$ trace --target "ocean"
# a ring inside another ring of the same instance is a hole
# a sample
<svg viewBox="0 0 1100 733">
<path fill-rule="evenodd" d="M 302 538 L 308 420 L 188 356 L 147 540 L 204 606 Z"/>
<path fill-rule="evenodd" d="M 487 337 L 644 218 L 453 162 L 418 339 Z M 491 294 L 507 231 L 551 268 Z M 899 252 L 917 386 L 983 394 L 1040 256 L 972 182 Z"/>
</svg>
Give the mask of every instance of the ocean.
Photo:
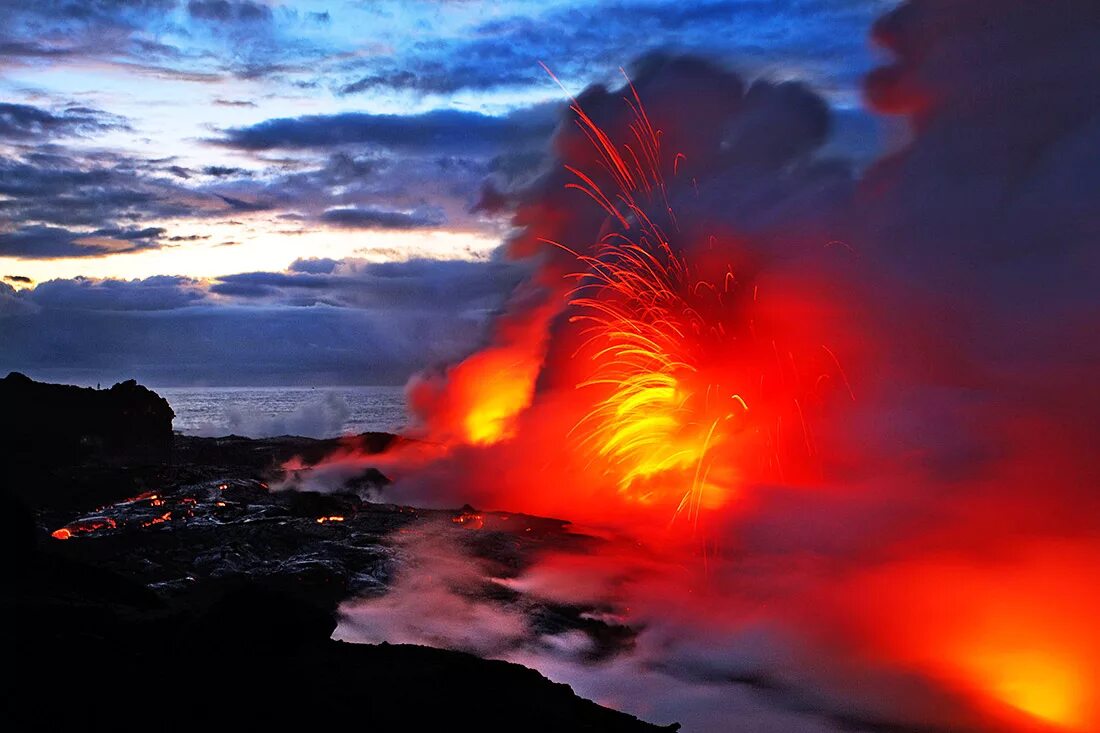
<svg viewBox="0 0 1100 733">
<path fill-rule="evenodd" d="M 293 387 L 158 387 L 154 390 L 168 401 L 175 412 L 174 429 L 185 434 L 211 437 L 233 434 L 254 438 L 287 435 L 323 438 L 370 431 L 396 432 L 407 423 L 406 401 L 403 387 L 385 386 L 311 388 Z"/>
</svg>

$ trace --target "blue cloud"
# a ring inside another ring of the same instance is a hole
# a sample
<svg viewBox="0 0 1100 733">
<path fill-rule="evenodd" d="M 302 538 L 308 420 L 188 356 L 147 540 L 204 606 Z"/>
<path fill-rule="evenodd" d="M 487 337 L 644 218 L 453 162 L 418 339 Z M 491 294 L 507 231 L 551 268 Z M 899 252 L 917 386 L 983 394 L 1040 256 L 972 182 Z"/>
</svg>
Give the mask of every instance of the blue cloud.
<svg viewBox="0 0 1100 733">
<path fill-rule="evenodd" d="M 222 137 L 212 141 L 221 145 L 252 151 L 276 149 L 323 148 L 351 145 L 365 145 L 394 150 L 429 152 L 469 152 L 545 138 L 555 122 L 549 114 L 515 116 L 493 116 L 479 113 L 454 110 L 437 110 L 414 115 L 351 113 L 272 119 L 251 126 L 226 130 Z"/>
</svg>

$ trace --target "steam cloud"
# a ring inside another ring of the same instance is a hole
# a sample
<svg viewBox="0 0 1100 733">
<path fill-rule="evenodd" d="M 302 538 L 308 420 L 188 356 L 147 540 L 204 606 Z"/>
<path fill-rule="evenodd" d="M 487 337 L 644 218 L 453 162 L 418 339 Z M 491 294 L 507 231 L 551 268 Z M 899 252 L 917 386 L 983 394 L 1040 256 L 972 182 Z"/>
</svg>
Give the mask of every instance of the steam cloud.
<svg viewBox="0 0 1100 733">
<path fill-rule="evenodd" d="M 806 318 L 841 357 L 855 400 L 824 403 L 815 431 L 822 463 L 815 479 L 756 482 L 708 521 L 706 563 L 697 556 L 697 537 L 678 544 L 630 511 L 614 512 L 588 495 L 583 468 L 560 443 L 576 418 L 569 408 L 574 347 L 562 301 L 573 260 L 540 242 L 595 243 L 608 225 L 604 210 L 582 204 L 559 169 L 524 190 L 496 192 L 515 209 L 511 255 L 542 258 L 538 271 L 517 289 L 487 351 L 411 385 L 412 402 L 426 436 L 452 440 L 455 415 L 468 414 L 473 370 L 488 360 L 526 406 L 500 443 L 459 445 L 434 457 L 386 457 L 398 479 L 391 496 L 402 502 L 529 511 L 578 518 L 614 540 L 587 554 L 550 553 L 510 584 L 526 593 L 619 608 L 640 632 L 636 649 L 598 667 L 567 651 L 518 642 L 517 617 L 463 600 L 456 616 L 503 630 L 479 650 L 531 664 L 597 698 L 659 720 L 682 719 L 693 730 L 1039 730 L 1089 731 L 1100 725 L 1100 710 L 1091 693 L 1100 677 L 1100 599 L 1092 578 L 1100 562 L 1100 421 L 1097 278 L 1100 186 L 1100 8 L 1085 1 L 911 0 L 881 19 L 873 35 L 895 58 L 867 80 L 867 98 L 879 113 L 904 115 L 912 128 L 909 143 L 856 178 L 846 163 L 821 157 L 829 135 L 829 107 L 798 83 L 751 82 L 699 59 L 652 57 L 641 60 L 630 74 L 668 148 L 682 151 L 692 180 L 671 192 L 685 255 L 704 259 L 718 240 L 723 255 L 774 292 L 806 294 Z M 429 591 L 408 576 L 388 598 L 348 605 L 344 635 L 469 646 L 466 624 L 449 624 L 455 598 L 416 601 L 468 581 L 466 565 L 428 545 L 453 582 Z M 629 125 L 628 90 L 594 88 L 577 101 L 614 138 Z M 554 152 L 565 163 L 591 158 L 589 143 L 568 118 L 554 135 Z"/>
<path fill-rule="evenodd" d="M 322 438 L 343 435 L 345 425 L 351 413 L 350 408 L 342 395 L 335 392 L 327 392 L 318 399 L 302 404 L 285 414 L 272 415 L 254 410 L 246 410 L 239 407 L 229 407 L 220 421 L 201 424 L 194 431 L 197 435 L 211 437 L 230 435 L 258 438 L 288 435 Z"/>
</svg>

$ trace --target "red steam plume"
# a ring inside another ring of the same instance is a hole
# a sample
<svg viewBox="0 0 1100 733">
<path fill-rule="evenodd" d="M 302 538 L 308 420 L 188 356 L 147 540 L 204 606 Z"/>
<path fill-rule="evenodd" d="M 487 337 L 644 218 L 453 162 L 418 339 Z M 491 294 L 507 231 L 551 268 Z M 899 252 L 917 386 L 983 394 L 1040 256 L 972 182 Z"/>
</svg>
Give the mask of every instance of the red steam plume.
<svg viewBox="0 0 1100 733">
<path fill-rule="evenodd" d="M 1096 223 L 1100 138 L 1100 19 L 1094 2 L 913 0 L 879 23 L 877 35 L 897 60 L 869 81 L 869 97 L 881 112 L 905 113 L 913 128 L 908 146 L 873 166 L 858 184 L 815 156 L 829 129 L 823 102 L 798 85 L 752 84 L 699 60 L 647 60 L 622 90 L 587 89 L 553 139 L 559 166 L 515 198 L 513 256 L 538 258 L 538 269 L 516 294 L 486 348 L 440 375 L 413 382 L 410 400 L 433 450 L 385 455 L 400 499 L 549 514 L 597 525 L 611 539 L 584 553 L 550 555 L 512 586 L 557 601 L 598 602 L 644 633 L 619 675 L 659 677 L 636 701 L 638 713 L 673 680 L 728 690 L 764 668 L 771 705 L 860 728 L 882 723 L 974 731 L 1099 730 L 1100 596 L 1093 580 L 1100 563 L 1100 422 Z M 597 672 L 544 655 L 536 643 L 516 656 L 582 680 Z M 698 712 L 698 729 L 729 730 Z M 600 678 L 592 690 L 634 690 Z"/>
</svg>

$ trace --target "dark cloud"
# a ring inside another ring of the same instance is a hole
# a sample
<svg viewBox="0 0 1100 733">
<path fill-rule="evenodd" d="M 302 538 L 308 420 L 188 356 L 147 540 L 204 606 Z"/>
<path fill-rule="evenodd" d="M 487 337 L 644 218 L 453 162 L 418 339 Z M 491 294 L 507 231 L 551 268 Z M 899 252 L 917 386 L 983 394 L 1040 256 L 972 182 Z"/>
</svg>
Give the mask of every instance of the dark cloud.
<svg viewBox="0 0 1100 733">
<path fill-rule="evenodd" d="M 794 6 L 737 0 L 719 0 L 715 2 L 675 4 L 631 1 L 611 4 L 583 4 L 559 6 L 536 14 L 528 13 L 487 19 L 466 36 L 421 42 L 410 56 L 359 62 L 370 68 L 338 87 L 339 93 L 350 94 L 388 89 L 404 89 L 426 94 L 452 94 L 461 90 L 546 85 L 551 83 L 537 63 L 543 60 L 565 77 L 593 81 L 610 79 L 592 76 L 595 67 L 605 75 L 614 73 L 618 66 L 646 51 L 664 49 L 710 55 L 757 71 L 783 71 L 791 65 L 836 84 L 854 85 L 871 60 L 860 35 L 878 12 L 891 4 L 888 0 L 853 3 L 824 0 L 807 0 Z"/>
<path fill-rule="evenodd" d="M 498 180 L 501 187 L 513 187 L 536 176 L 545 160 L 545 141 L 531 141 L 531 147 L 520 147 L 513 153 L 504 148 L 499 152 L 471 150 L 468 154 L 437 155 L 433 150 L 400 152 L 356 149 L 317 152 L 319 157 L 286 163 L 246 177 L 228 176 L 205 189 L 231 198 L 269 206 L 282 220 L 308 222 L 318 226 L 360 226 L 366 228 L 405 228 L 446 224 L 450 227 L 493 231 L 497 221 L 470 214 L 486 176 Z M 516 156 L 524 157 L 526 167 L 505 162 Z"/>
<path fill-rule="evenodd" d="M 0 26 L 0 51 L 10 62 L 24 64 L 50 62 L 79 64 L 90 61 L 121 66 L 132 73 L 199 83 L 217 81 L 227 74 L 248 79 L 280 77 L 289 74 L 312 74 L 332 49 L 303 38 L 298 30 L 307 24 L 313 28 L 324 27 L 324 18 L 299 14 L 295 9 L 254 0 L 137 0 L 133 2 L 47 0 L 31 3 L 11 3 Z"/>
<path fill-rule="evenodd" d="M 496 311 L 527 269 L 512 262 L 417 259 L 399 262 L 375 263 L 353 260 L 314 259 L 297 261 L 285 272 L 255 272 L 224 276 L 210 287 L 212 293 L 247 298 L 262 298 L 276 303 L 300 305 L 324 304 L 345 307 L 375 309 L 393 308 L 397 310 L 440 309 L 453 314 L 486 315 Z"/>
<path fill-rule="evenodd" d="M 1097 463 L 1081 448 L 1100 440 L 1094 417 L 1100 408 L 1093 372 L 1100 361 L 1100 343 L 1092 336 L 1100 319 L 1095 286 L 1100 275 L 1098 196 L 1100 189 L 1100 61 L 1094 51 L 1100 40 L 1100 6 L 1078 0 L 1053 0 L 1047 3 L 929 0 L 911 0 L 884 17 L 875 27 L 875 38 L 893 54 L 893 61 L 867 78 L 868 97 L 881 112 L 904 114 L 913 130 L 909 144 L 870 168 L 860 185 L 852 217 L 856 247 L 881 267 L 880 325 L 901 366 L 918 372 L 911 378 L 927 384 L 927 404 L 907 407 L 906 421 L 913 426 L 923 417 L 925 463 L 943 476 L 976 475 L 995 481 L 1007 500 L 995 510 L 1021 525 L 1056 517 L 1075 517 L 1090 500 L 1077 487 L 1096 485 Z M 961 436 L 941 432 L 945 424 L 971 426 Z M 1039 484 L 1061 487 L 1040 496 L 1033 488 Z M 1055 464 L 1058 475 L 1035 479 Z M 966 535 L 977 543 L 976 529 Z"/>
<path fill-rule="evenodd" d="M 332 226 L 393 229 L 448 225 L 455 228 L 496 230 L 499 214 L 474 207 L 487 177 L 499 188 L 510 189 L 531 181 L 546 164 L 547 139 L 555 124 L 559 105 L 549 104 L 519 109 L 500 117 L 469 112 L 443 111 L 414 115 L 381 115 L 355 114 L 278 119 L 227 132 L 219 143 L 256 152 L 278 149 L 296 150 L 306 157 L 248 180 L 238 178 L 218 187 L 218 194 L 252 202 L 263 202 L 284 210 L 283 217 Z"/>
<path fill-rule="evenodd" d="M 54 280 L 22 292 L 0 282 L 0 308 L 6 345 L 0 354 L 0 368 L 21 370 L 45 378 L 95 382 L 128 376 L 158 383 L 269 384 L 402 383 L 410 372 L 432 363 L 448 361 L 472 349 L 481 340 L 487 316 L 498 308 L 518 278 L 516 266 L 498 262 L 424 261 L 377 264 L 355 261 L 312 260 L 286 273 L 246 273 L 224 278 L 210 288 L 185 277 L 156 277 L 138 281 Z"/>
<path fill-rule="evenodd" d="M 162 246 L 160 239 L 166 230 L 158 227 L 148 227 L 140 229 L 104 228 L 88 231 L 75 231 L 63 228 L 44 226 L 29 226 L 9 232 L 0 233 L 0 256 L 43 259 L 66 257 L 96 256 L 111 253 L 131 252 Z"/>
<path fill-rule="evenodd" d="M 817 237 L 823 242 L 840 236 L 839 226 L 854 185 L 852 170 L 842 161 L 831 161 L 821 154 L 831 130 L 831 111 L 821 96 L 808 87 L 795 82 L 775 83 L 762 79 L 749 83 L 738 73 L 704 58 L 654 53 L 641 57 L 630 66 L 630 75 L 654 125 L 682 157 L 684 168 L 690 170 L 694 186 L 678 186 L 670 202 L 677 211 L 682 241 L 706 241 L 712 232 L 694 231 L 695 224 L 752 235 L 753 250 L 796 249 Z M 604 223 L 602 209 L 578 206 L 568 185 L 575 178 L 561 164 L 544 167 L 545 173 L 532 182 L 510 188 L 488 187 L 478 205 L 495 209 L 519 207 L 512 247 L 517 254 L 541 251 L 544 239 L 586 247 L 599 240 Z M 592 85 L 576 97 L 592 120 L 624 135 L 625 89 Z M 553 149 L 558 157 L 584 162 L 598 183 L 613 191 L 615 186 L 592 155 L 590 142 L 567 114 L 555 134 Z"/>
<path fill-rule="evenodd" d="M 268 210 L 272 208 L 272 204 L 261 201 L 248 201 L 221 194 L 214 194 L 230 207 L 231 211 L 236 212 L 251 212 Z"/>
<path fill-rule="evenodd" d="M 148 24 L 159 21 L 176 7 L 178 0 L 90 0 L 86 2 L 72 2 L 68 0 L 44 0 L 31 3 L 4 3 L 4 22 L 0 24 L 0 53 L 10 59 L 42 60 L 47 59 L 56 60 L 89 58 L 128 58 L 144 63 L 163 60 L 178 53 L 176 49 L 156 43 L 144 37 L 142 32 Z"/>
<path fill-rule="evenodd" d="M 76 152 L 56 146 L 44 146 L 37 151 L 10 157 L 0 156 L 0 218 L 21 224 L 0 230 L 0 250 L 21 257 L 87 255 L 157 246 L 162 230 L 157 224 L 167 218 L 202 218 L 235 212 L 264 210 L 270 206 L 261 198 L 220 195 L 205 186 L 192 185 L 192 171 L 174 166 L 164 167 L 164 163 L 105 152 Z M 105 240 L 87 245 L 78 240 L 90 238 Z"/>
<path fill-rule="evenodd" d="M 870 170 L 866 187 L 868 221 L 875 238 L 906 250 L 908 267 L 921 263 L 937 274 L 1028 261 L 1042 273 L 1063 254 L 1080 247 L 1091 248 L 1100 229 L 1095 200 L 1100 191 L 1100 169 L 1091 156 L 1100 144 L 1100 56 L 1093 52 L 1100 40 L 1100 5 L 1082 0 L 1059 0 L 1038 6 L 1018 0 L 1004 3 L 978 0 L 960 4 L 939 0 L 906 3 L 875 24 L 875 38 L 897 56 L 894 62 L 876 71 L 867 78 L 867 96 L 881 112 L 908 114 L 916 131 L 911 145 Z M 1027 267 L 1019 265 L 1019 277 L 1030 277 Z"/>
<path fill-rule="evenodd" d="M 220 178 L 227 177 L 250 177 L 251 173 L 242 168 L 222 166 L 207 166 L 202 169 L 202 173 L 206 175 Z"/>
<path fill-rule="evenodd" d="M 331 274 L 336 267 L 339 261 L 329 258 L 310 258 L 308 259 L 298 259 L 291 263 L 288 269 L 293 272 L 301 272 L 317 274 Z"/>
<path fill-rule="evenodd" d="M 250 0 L 188 0 L 187 9 L 192 18 L 223 23 L 246 23 L 271 22 L 273 15 L 269 6 Z"/>
<path fill-rule="evenodd" d="M 70 106 L 57 112 L 53 112 L 30 105 L 4 103 L 0 102 L 0 137 L 12 140 L 33 140 L 42 141 L 57 137 L 87 135 L 113 129 L 126 129 L 126 123 L 119 118 L 91 108 L 75 106 Z"/>
<path fill-rule="evenodd" d="M 551 119 L 545 110 L 539 119 L 538 111 L 526 110 L 521 114 L 496 117 L 473 112 L 453 110 L 438 110 L 414 115 L 351 113 L 273 119 L 247 127 L 228 129 L 222 138 L 212 141 L 224 146 L 253 151 L 277 149 L 324 148 L 352 145 L 367 146 L 401 151 L 472 152 L 531 142 L 545 137 L 551 126 Z"/>
<path fill-rule="evenodd" d="M 140 280 L 96 280 L 84 278 L 69 280 L 53 280 L 41 283 L 27 294 L 29 300 L 44 309 L 74 311 L 160 311 L 171 310 L 197 304 L 207 297 L 197 281 L 188 278 L 169 276 L 156 276 Z"/>
<path fill-rule="evenodd" d="M 368 74 L 342 86 L 337 90 L 340 95 L 351 95 L 383 89 L 405 89 L 424 94 L 448 94 L 470 88 L 485 88 L 536 83 L 538 78 L 536 69 L 530 68 L 529 59 L 520 51 L 508 44 L 484 43 L 482 49 L 473 51 L 466 62 L 417 60 L 412 62 L 415 70 L 404 68 L 394 68 Z"/>
<path fill-rule="evenodd" d="M 229 295 L 247 298 L 272 297 L 281 295 L 289 291 L 310 290 L 329 290 L 331 285 L 330 279 L 320 275 L 300 273 L 254 272 L 224 276 L 210 288 L 211 292 L 221 295 Z M 311 298 L 309 304 L 323 301 Z M 302 304 L 296 299 L 295 304 Z"/>
<path fill-rule="evenodd" d="M 24 284 L 30 284 L 34 281 L 30 278 L 25 276 L 19 275 L 5 275 L 3 279 L 9 282 L 14 282 Z"/>
<path fill-rule="evenodd" d="M 320 221 L 343 228 L 362 229 L 408 229 L 438 227 L 446 222 L 440 211 L 415 211 L 411 212 L 395 211 L 373 208 L 336 208 L 326 210 L 320 217 Z"/>
<path fill-rule="evenodd" d="M 0 282 L 0 319 L 19 316 L 32 317 L 38 310 L 36 306 L 28 300 L 24 291 L 18 291 L 6 282 Z"/>
</svg>

